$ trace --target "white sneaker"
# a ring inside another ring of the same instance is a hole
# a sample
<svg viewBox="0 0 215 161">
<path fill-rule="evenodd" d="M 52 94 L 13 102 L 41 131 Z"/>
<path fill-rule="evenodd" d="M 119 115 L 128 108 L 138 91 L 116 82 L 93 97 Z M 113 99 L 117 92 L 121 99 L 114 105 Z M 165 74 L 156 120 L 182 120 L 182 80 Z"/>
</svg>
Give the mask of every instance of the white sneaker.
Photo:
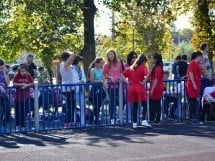
<svg viewBox="0 0 215 161">
<path fill-rule="evenodd" d="M 133 123 L 133 128 L 137 128 L 137 123 Z"/>
<path fill-rule="evenodd" d="M 114 125 L 115 124 L 115 120 L 113 119 L 111 119 L 111 125 Z"/>
<path fill-rule="evenodd" d="M 143 120 L 142 122 L 142 126 L 151 127 L 151 125 L 146 121 L 148 120 Z"/>
</svg>

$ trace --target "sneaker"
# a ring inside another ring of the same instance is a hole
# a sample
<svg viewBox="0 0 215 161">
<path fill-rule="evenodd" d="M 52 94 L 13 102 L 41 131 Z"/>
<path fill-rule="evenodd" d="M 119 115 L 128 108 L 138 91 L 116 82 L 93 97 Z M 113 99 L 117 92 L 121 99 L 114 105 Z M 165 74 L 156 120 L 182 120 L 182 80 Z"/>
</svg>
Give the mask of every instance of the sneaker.
<svg viewBox="0 0 215 161">
<path fill-rule="evenodd" d="M 143 120 L 142 122 L 142 126 L 151 127 L 151 125 L 146 121 L 148 120 Z"/>
<path fill-rule="evenodd" d="M 137 123 L 133 123 L 133 127 L 132 125 L 133 128 L 137 128 Z"/>
<path fill-rule="evenodd" d="M 114 125 L 115 124 L 115 120 L 113 119 L 111 119 L 111 125 Z"/>
<path fill-rule="evenodd" d="M 203 125 L 203 121 L 202 121 L 198 123 L 200 124 L 198 125 Z"/>
</svg>

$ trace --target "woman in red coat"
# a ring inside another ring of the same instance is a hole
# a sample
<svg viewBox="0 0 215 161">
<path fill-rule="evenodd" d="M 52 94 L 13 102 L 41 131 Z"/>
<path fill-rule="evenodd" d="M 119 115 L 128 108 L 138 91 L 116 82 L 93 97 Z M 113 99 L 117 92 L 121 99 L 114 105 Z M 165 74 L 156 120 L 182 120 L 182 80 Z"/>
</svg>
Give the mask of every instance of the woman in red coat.
<svg viewBox="0 0 215 161">
<path fill-rule="evenodd" d="M 163 63 L 161 55 L 157 53 L 154 53 L 152 56 L 152 60 L 153 66 L 150 77 L 150 121 L 158 123 L 160 122 L 161 112 L 161 100 L 163 93 L 164 88 L 163 77 Z"/>
<path fill-rule="evenodd" d="M 199 119 L 199 108 L 198 100 L 197 100 L 200 94 L 201 86 L 201 75 L 204 74 L 204 70 L 203 69 L 199 64 L 202 58 L 202 53 L 199 51 L 192 53 L 192 55 L 191 62 L 189 63 L 187 71 L 187 75 L 186 90 L 189 101 L 190 108 L 189 109 L 190 114 L 190 118 L 194 120 L 195 122 L 198 118 Z"/>
<path fill-rule="evenodd" d="M 139 55 L 138 57 L 132 65 L 123 72 L 123 75 L 127 78 L 128 78 L 129 85 L 128 90 L 128 102 L 131 102 L 133 105 L 133 128 L 137 128 L 137 117 L 138 103 L 141 102 L 143 107 L 143 112 L 142 125 L 150 127 L 151 126 L 146 120 L 147 105 L 146 102 L 147 98 L 146 95 L 146 91 L 145 86 L 146 78 L 149 72 L 148 71 L 147 67 L 144 65 L 147 61 L 146 57 L 143 55 Z"/>
</svg>

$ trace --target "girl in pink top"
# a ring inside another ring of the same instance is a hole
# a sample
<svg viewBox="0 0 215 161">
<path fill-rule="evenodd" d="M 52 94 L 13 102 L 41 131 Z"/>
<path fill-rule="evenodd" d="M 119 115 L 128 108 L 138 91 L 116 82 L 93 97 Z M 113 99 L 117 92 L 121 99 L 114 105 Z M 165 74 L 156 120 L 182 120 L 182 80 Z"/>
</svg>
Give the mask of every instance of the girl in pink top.
<svg viewBox="0 0 215 161">
<path fill-rule="evenodd" d="M 104 84 L 108 83 L 108 91 L 110 104 L 109 105 L 110 114 L 111 120 L 111 124 L 113 124 L 115 123 L 114 116 L 116 107 L 119 103 L 119 93 L 118 84 L 122 77 L 121 76 L 123 69 L 122 70 L 122 65 L 123 65 L 120 60 L 117 59 L 115 51 L 111 50 L 107 52 L 107 63 L 104 65 L 103 69 L 103 73 L 105 80 Z"/>
</svg>

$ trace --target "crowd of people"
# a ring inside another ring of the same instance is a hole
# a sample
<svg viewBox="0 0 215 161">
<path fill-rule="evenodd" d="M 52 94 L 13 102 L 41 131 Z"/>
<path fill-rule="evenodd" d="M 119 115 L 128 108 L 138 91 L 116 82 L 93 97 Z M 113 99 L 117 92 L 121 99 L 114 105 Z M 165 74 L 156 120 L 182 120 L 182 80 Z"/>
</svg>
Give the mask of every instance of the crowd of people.
<svg viewBox="0 0 215 161">
<path fill-rule="evenodd" d="M 128 92 L 123 101 L 128 101 L 127 108 L 133 113 L 128 117 L 132 118 L 132 127 L 137 129 L 138 123 L 138 108 L 141 104 L 142 112 L 141 124 L 147 127 L 151 127 L 151 123 L 157 123 L 161 122 L 162 105 L 164 105 L 164 112 L 167 117 L 174 118 L 178 103 L 178 99 L 168 91 L 169 86 L 175 86 L 168 83 L 170 73 L 167 71 L 163 71 L 163 62 L 161 54 L 157 53 L 153 53 L 150 58 L 151 68 L 148 67 L 147 62 L 148 60 L 144 54 L 139 55 L 133 51 L 128 54 L 126 63 L 124 65 L 123 61 L 118 58 L 116 53 L 113 49 L 106 52 L 106 63 L 104 58 L 100 57 L 96 57 L 89 67 L 88 79 L 84 72 L 82 64 L 83 60 L 81 56 L 77 55 L 70 51 L 65 51 L 60 54 L 61 60 L 59 71 L 61 77 L 62 91 L 65 98 L 65 106 L 64 110 L 65 114 L 65 127 L 71 127 L 75 122 L 75 113 L 74 115 L 77 103 L 81 108 L 85 106 L 85 91 L 84 84 L 88 82 L 92 83 L 89 93 L 89 101 L 93 106 L 93 118 L 95 125 L 99 125 L 100 109 L 104 98 L 108 96 L 109 101 L 108 108 L 109 106 L 110 124 L 116 124 L 116 106 L 119 106 L 119 81 L 127 83 L 126 90 Z M 203 89 L 207 86 L 211 86 L 210 81 L 212 76 L 210 63 L 208 57 L 208 43 L 202 43 L 200 47 L 201 51 L 192 52 L 191 61 L 187 62 L 187 55 L 177 56 L 172 68 L 172 71 L 176 84 L 185 80 L 185 94 L 188 100 L 189 106 L 189 115 L 193 122 L 200 122 L 204 121 L 201 116 L 201 110 L 199 102 Z M 13 85 L 16 86 L 15 97 L 15 105 L 16 125 L 23 129 L 25 126 L 25 108 L 27 104 L 30 104 L 30 97 L 31 87 L 34 83 L 37 68 L 33 61 L 33 55 L 29 54 L 26 58 L 26 62 L 20 65 L 13 79 Z M 8 70 L 5 66 L 4 60 L 0 59 L 0 103 L 2 126 L 5 126 L 10 116 L 9 106 L 6 88 L 9 83 Z M 39 85 L 49 82 L 43 67 L 39 67 L 37 77 Z M 149 87 L 149 119 L 147 117 L 147 91 Z M 169 102 L 173 102 L 173 107 L 168 115 Z M 80 84 L 78 87 L 68 86 L 72 84 Z M 162 98 L 164 98 L 164 103 L 162 103 Z M 205 83 L 201 84 L 203 79 Z M 147 84 L 149 81 L 149 86 Z"/>
</svg>

